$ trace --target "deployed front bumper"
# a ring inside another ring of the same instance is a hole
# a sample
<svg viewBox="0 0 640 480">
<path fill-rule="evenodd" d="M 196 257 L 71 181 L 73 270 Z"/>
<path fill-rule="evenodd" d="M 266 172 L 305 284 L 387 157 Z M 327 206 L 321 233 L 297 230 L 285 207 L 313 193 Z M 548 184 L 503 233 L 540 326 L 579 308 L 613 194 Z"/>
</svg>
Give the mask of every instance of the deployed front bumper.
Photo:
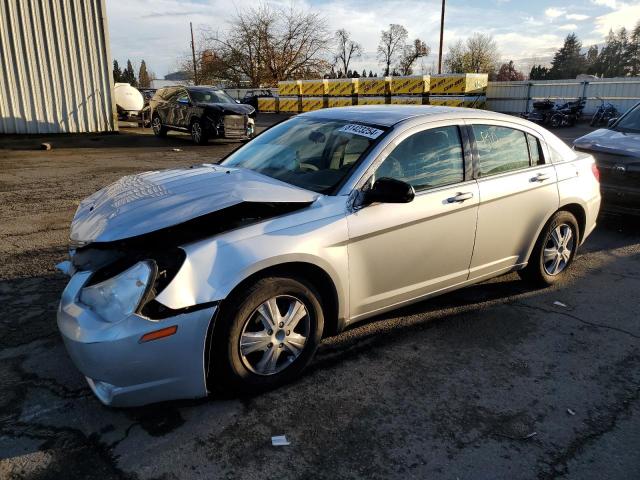
<svg viewBox="0 0 640 480">
<path fill-rule="evenodd" d="M 89 272 L 79 272 L 73 276 L 63 293 L 57 315 L 57 323 L 68 352 L 73 362 L 84 375 L 95 394 L 105 405 L 120 406 L 137 406 L 166 400 L 203 397 L 207 394 L 205 374 L 204 354 L 208 328 L 216 310 L 215 306 L 156 321 L 134 314 L 115 322 L 106 322 L 89 308 L 78 301 L 80 291 L 90 276 Z M 156 340 L 140 343 L 141 336 L 170 326 L 177 326 L 176 334 Z"/>
</svg>

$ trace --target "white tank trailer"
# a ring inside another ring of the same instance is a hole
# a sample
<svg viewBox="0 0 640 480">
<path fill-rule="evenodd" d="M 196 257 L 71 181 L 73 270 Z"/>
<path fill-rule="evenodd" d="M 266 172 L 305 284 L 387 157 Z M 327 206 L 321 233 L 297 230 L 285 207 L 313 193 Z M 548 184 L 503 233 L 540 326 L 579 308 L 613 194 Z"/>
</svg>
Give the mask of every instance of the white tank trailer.
<svg viewBox="0 0 640 480">
<path fill-rule="evenodd" d="M 119 118 L 124 120 L 133 117 L 139 117 L 144 105 L 144 99 L 141 93 L 134 87 L 127 83 L 115 83 L 114 88 L 114 95 Z"/>
</svg>

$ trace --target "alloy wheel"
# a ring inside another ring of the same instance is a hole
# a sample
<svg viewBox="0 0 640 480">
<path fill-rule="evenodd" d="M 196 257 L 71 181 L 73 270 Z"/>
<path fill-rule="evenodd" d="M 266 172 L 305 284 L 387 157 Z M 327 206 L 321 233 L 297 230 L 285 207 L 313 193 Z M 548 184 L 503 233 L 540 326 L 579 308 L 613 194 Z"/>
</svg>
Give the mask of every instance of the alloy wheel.
<svg viewBox="0 0 640 480">
<path fill-rule="evenodd" d="M 199 122 L 194 122 L 192 125 L 191 131 L 193 139 L 196 143 L 199 143 L 201 139 L 202 135 L 202 131 L 201 126 Z"/>
<path fill-rule="evenodd" d="M 303 302 L 294 296 L 286 295 L 280 295 L 271 298 L 261 304 L 249 317 L 243 328 L 240 338 L 240 356 L 245 367 L 252 372 L 261 375 L 274 375 L 284 370 L 298 358 L 304 349 L 310 333 L 310 318 L 307 308 Z"/>
<path fill-rule="evenodd" d="M 575 240 L 572 228 L 568 224 L 564 223 L 555 227 L 551 232 L 548 238 L 545 246 L 543 250 L 543 263 L 544 269 L 547 274 L 552 276 L 557 275 L 563 271 L 567 266 L 571 258 L 575 244 Z"/>
<path fill-rule="evenodd" d="M 160 118 L 156 116 L 156 117 L 153 118 L 152 122 L 152 126 L 154 133 L 154 134 L 158 135 L 160 133 L 161 129 L 161 123 Z"/>
</svg>

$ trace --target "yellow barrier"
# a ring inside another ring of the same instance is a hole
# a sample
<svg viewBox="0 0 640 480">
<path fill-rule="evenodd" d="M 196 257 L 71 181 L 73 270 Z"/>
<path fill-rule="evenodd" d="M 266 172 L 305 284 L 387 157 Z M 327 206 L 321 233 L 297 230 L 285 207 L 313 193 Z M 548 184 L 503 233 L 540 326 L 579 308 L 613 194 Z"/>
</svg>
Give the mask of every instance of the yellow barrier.
<svg viewBox="0 0 640 480">
<path fill-rule="evenodd" d="M 348 97 L 328 97 L 327 100 L 327 106 L 328 108 L 339 107 L 352 106 L 353 103 L 352 98 Z"/>
<path fill-rule="evenodd" d="M 390 91 L 391 95 L 405 94 L 421 94 L 428 93 L 430 85 L 429 75 L 413 75 L 415 76 L 390 77 Z"/>
<path fill-rule="evenodd" d="M 300 102 L 298 97 L 279 97 L 278 105 L 279 107 L 279 112 L 283 112 L 298 113 L 300 110 Z"/>
<path fill-rule="evenodd" d="M 387 102 L 386 101 L 385 97 L 358 97 L 357 101 L 357 105 L 383 105 Z"/>
<path fill-rule="evenodd" d="M 488 74 L 440 74 L 431 76 L 430 89 L 430 93 L 437 95 L 448 94 L 453 95 L 476 94 L 485 94 L 488 82 Z"/>
<path fill-rule="evenodd" d="M 384 77 L 364 78 L 365 77 L 358 79 L 358 95 L 386 95 L 388 92 L 388 87 L 389 79 Z"/>
<path fill-rule="evenodd" d="M 431 95 L 429 98 L 429 105 L 440 106 L 462 107 L 483 109 L 486 108 L 486 96 L 446 96 L 448 95 L 438 96 Z"/>
<path fill-rule="evenodd" d="M 390 104 L 411 105 L 423 105 L 423 98 L 420 96 L 392 96 L 390 100 Z"/>
<path fill-rule="evenodd" d="M 278 112 L 277 105 L 277 101 L 276 97 L 258 97 L 258 112 Z"/>
<path fill-rule="evenodd" d="M 301 111 L 306 112 L 310 111 L 324 108 L 324 99 L 321 97 L 303 97 L 301 101 Z"/>
<path fill-rule="evenodd" d="M 306 96 L 321 96 L 326 95 L 327 85 L 326 80 L 301 80 L 301 95 Z"/>
<path fill-rule="evenodd" d="M 301 95 L 301 81 L 297 80 L 292 81 L 282 81 L 278 82 L 278 94 L 282 96 L 296 96 Z"/>
<path fill-rule="evenodd" d="M 327 91 L 327 95 L 332 96 L 349 96 L 354 95 L 358 93 L 358 79 L 326 79 Z"/>
</svg>

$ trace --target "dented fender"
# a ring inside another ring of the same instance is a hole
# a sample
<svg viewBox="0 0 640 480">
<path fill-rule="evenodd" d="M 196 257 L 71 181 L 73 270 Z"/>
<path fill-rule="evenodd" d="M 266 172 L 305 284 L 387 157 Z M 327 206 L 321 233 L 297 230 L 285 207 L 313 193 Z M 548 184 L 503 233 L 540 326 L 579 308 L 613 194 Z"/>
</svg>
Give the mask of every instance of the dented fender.
<svg viewBox="0 0 640 480">
<path fill-rule="evenodd" d="M 171 282 L 156 297 L 156 301 L 174 310 L 225 299 L 237 285 L 250 276 L 267 268 L 285 263 L 298 262 L 312 264 L 324 270 L 333 281 L 338 296 L 339 316 L 346 319 L 348 308 L 348 286 L 341 279 L 348 279 L 348 258 L 347 254 L 348 232 L 346 217 L 346 197 L 324 197 L 311 208 L 249 226 L 195 242 L 181 247 L 186 253 L 185 261 Z M 336 215 L 336 202 L 345 205 L 340 214 Z"/>
</svg>

